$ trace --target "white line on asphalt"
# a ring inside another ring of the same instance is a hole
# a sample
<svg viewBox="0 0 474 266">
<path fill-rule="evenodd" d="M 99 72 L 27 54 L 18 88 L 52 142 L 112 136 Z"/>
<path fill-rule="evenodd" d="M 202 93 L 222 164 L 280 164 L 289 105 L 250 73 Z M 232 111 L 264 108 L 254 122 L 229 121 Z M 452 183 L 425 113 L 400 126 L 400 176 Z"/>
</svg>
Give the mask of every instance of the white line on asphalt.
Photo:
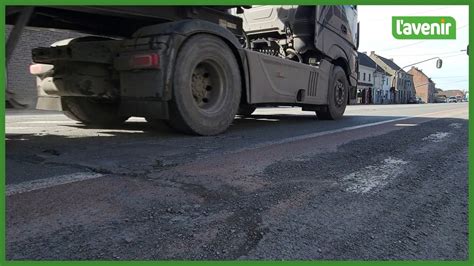
<svg viewBox="0 0 474 266">
<path fill-rule="evenodd" d="M 243 148 L 230 152 L 231 154 L 251 150 L 262 148 L 274 145 L 285 144 L 293 142 L 298 141 L 319 137 L 331 134 L 338 133 L 362 128 L 375 126 L 398 121 L 406 120 L 419 117 L 422 117 L 439 114 L 445 114 L 448 112 L 445 110 L 441 111 L 433 112 L 407 117 L 405 117 L 388 120 L 359 125 L 320 132 L 282 139 L 281 140 L 264 142 L 260 144 L 251 147 L 247 147 Z M 432 118 L 437 118 L 436 116 Z"/>
<path fill-rule="evenodd" d="M 11 123 L 24 124 L 51 124 L 66 123 L 70 123 L 74 124 L 78 122 L 71 120 L 50 120 L 48 121 L 25 121 L 13 122 Z"/>
<path fill-rule="evenodd" d="M 4 128 L 8 131 L 9 130 L 20 130 L 29 129 L 32 127 L 19 127 L 11 126 L 7 126 Z"/>
<path fill-rule="evenodd" d="M 98 178 L 103 176 L 103 174 L 87 172 L 77 172 L 75 173 L 69 174 L 40 179 L 25 182 L 17 184 L 7 185 L 6 188 L 6 195 L 9 196 L 16 194 L 19 194 L 33 191 L 52 187 L 65 184 L 88 180 Z"/>
</svg>

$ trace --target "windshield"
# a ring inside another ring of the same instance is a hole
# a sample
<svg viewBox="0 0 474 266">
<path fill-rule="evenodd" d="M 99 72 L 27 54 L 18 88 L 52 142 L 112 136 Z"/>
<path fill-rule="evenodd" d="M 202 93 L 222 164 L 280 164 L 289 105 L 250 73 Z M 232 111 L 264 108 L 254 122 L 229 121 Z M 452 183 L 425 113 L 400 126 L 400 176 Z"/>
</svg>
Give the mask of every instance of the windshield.
<svg viewBox="0 0 474 266">
<path fill-rule="evenodd" d="M 357 10 L 357 6 L 353 5 L 345 5 L 344 8 L 347 18 L 349 22 L 350 31 L 353 43 L 355 44 L 356 48 L 358 48 L 359 44 L 359 28 Z"/>
</svg>

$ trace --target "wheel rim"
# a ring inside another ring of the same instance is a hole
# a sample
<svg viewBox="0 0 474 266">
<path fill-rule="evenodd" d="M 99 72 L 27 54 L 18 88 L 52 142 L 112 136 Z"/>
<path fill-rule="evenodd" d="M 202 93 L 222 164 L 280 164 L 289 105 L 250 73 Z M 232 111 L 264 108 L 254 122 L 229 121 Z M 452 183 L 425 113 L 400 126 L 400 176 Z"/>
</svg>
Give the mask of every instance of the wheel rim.
<svg viewBox="0 0 474 266">
<path fill-rule="evenodd" d="M 338 80 L 336 80 L 334 87 L 334 92 L 335 92 L 334 96 L 335 98 L 335 102 L 338 107 L 343 106 L 345 98 L 345 93 L 346 93 L 345 89 L 344 84 L 342 81 Z"/>
<path fill-rule="evenodd" d="M 221 108 L 224 102 L 223 100 L 225 96 L 224 92 L 225 78 L 221 67 L 215 62 L 210 60 L 206 60 L 199 63 L 193 70 L 191 84 L 192 95 L 196 105 L 201 112 L 212 113 Z"/>
</svg>

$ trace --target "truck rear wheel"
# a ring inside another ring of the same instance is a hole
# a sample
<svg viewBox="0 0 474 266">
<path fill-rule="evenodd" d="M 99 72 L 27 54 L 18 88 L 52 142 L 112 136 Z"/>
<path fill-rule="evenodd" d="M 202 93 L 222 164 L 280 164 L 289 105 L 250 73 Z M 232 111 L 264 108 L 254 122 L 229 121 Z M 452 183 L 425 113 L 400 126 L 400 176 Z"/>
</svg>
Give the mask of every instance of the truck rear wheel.
<svg viewBox="0 0 474 266">
<path fill-rule="evenodd" d="M 338 119 L 342 117 L 345 111 L 348 99 L 349 87 L 348 81 L 344 70 L 340 66 L 335 66 L 332 72 L 330 83 L 328 90 L 328 105 L 326 109 L 322 111 L 316 111 L 318 119 L 325 120 L 334 120 Z"/>
<path fill-rule="evenodd" d="M 63 112 L 69 118 L 80 122 L 87 125 L 106 126 L 110 126 L 119 125 L 126 121 L 128 117 L 119 115 L 118 110 L 118 104 L 106 102 L 102 100 L 85 97 L 61 97 L 61 101 Z"/>
<path fill-rule="evenodd" d="M 214 135 L 224 132 L 231 124 L 237 112 L 239 106 L 241 90 L 241 80 L 239 66 L 234 54 L 226 43 L 218 37 L 205 34 L 199 34 L 189 38 L 179 51 L 176 61 L 173 86 L 173 96 L 170 102 L 170 114 L 169 125 L 182 132 L 199 135 Z"/>
</svg>

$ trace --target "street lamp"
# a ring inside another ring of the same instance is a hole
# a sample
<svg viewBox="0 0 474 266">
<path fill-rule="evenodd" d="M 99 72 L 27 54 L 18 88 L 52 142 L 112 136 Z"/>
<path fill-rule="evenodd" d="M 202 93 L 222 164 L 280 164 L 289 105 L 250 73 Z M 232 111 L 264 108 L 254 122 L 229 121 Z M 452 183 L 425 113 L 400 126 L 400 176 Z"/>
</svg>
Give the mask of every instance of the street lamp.
<svg viewBox="0 0 474 266">
<path fill-rule="evenodd" d="M 437 59 L 436 66 L 438 69 L 442 67 L 443 62 L 441 58 L 437 57 L 432 57 L 434 58 L 431 58 L 421 61 L 407 65 L 402 68 L 398 69 L 395 73 L 395 77 L 398 78 L 398 73 L 405 68 L 416 65 L 422 63 L 432 60 Z"/>
<path fill-rule="evenodd" d="M 407 65 L 399 69 L 395 72 L 395 76 L 394 76 L 392 86 L 394 89 L 395 91 L 395 87 L 398 85 L 399 73 L 399 72 L 408 67 L 412 66 L 429 61 L 436 59 L 437 59 L 436 64 L 436 66 L 438 69 L 442 67 L 443 62 L 441 58 L 437 57 L 432 57 L 434 58 L 431 58 L 417 62 Z"/>
</svg>

